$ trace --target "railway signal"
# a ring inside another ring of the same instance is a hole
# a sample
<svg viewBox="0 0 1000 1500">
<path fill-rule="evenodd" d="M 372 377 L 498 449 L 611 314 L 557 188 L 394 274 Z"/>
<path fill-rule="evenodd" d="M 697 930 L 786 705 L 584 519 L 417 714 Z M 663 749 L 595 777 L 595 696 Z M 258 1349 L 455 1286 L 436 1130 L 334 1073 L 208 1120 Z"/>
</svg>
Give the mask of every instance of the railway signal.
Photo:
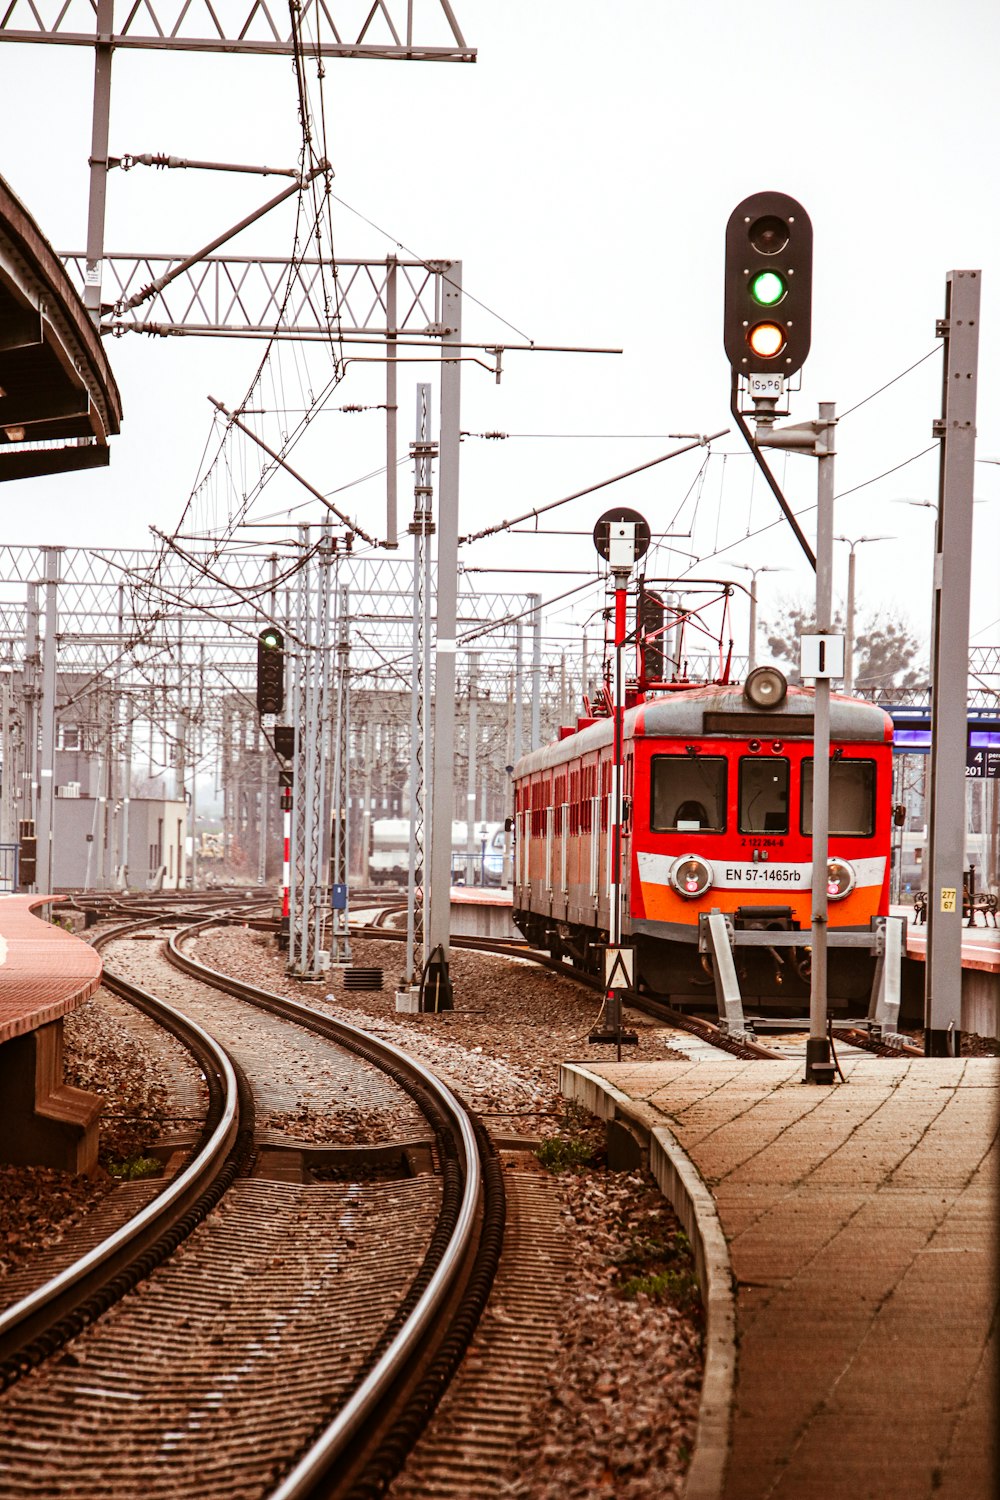
<svg viewBox="0 0 1000 1500">
<path fill-rule="evenodd" d="M 260 714 L 276 714 L 281 711 L 284 699 L 284 658 L 282 633 L 273 626 L 269 626 L 260 633 L 258 641 L 256 702 Z"/>
<path fill-rule="evenodd" d="M 726 237 L 724 348 L 733 370 L 739 375 L 787 378 L 800 370 L 809 352 L 811 335 L 812 225 L 802 205 L 785 193 L 766 191 L 753 194 L 735 208 L 727 224 Z M 768 394 L 780 394 L 783 387 L 778 386 Z"/>
</svg>

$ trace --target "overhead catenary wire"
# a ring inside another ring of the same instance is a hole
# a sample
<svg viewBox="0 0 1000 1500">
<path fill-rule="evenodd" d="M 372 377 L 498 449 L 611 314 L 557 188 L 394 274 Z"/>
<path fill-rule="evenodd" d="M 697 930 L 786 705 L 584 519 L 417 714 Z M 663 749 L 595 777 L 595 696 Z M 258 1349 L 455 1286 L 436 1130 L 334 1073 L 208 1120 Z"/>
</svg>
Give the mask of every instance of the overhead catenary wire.
<svg viewBox="0 0 1000 1500">
<path fill-rule="evenodd" d="M 931 358 L 935 354 L 941 352 L 942 345 L 938 344 L 898 374 L 838 416 L 838 421 L 842 422 L 847 417 L 875 398 Z"/>
<path fill-rule="evenodd" d="M 459 544 L 468 544 L 502 532 L 572 501 L 619 482 L 699 447 L 706 446 L 727 433 L 729 429 L 723 429 L 716 433 L 701 437 L 678 448 L 620 473 L 585 487 L 567 496 L 538 507 L 534 507 L 510 520 L 505 520 L 471 534 L 459 538 Z"/>
<path fill-rule="evenodd" d="M 934 443 L 891 468 L 847 490 L 838 493 L 833 499 L 841 499 L 873 484 L 923 457 L 939 445 Z M 759 536 L 781 525 L 785 518 L 780 516 L 747 535 L 740 536 L 711 553 L 700 559 L 699 565 L 736 548 L 748 539 Z M 793 513 L 797 520 L 817 510 L 816 503 L 812 502 Z M 684 571 L 689 574 L 691 568 Z"/>
<path fill-rule="evenodd" d="M 396 248 L 404 251 L 427 270 L 438 269 L 444 281 L 450 285 L 454 285 L 445 271 L 440 269 L 440 262 L 426 259 L 347 201 L 331 191 L 330 196 L 343 207 L 392 241 Z M 471 301 L 523 338 L 534 348 L 535 342 L 526 332 L 469 292 L 468 287 L 462 286 L 462 298 Z"/>
<path fill-rule="evenodd" d="M 378 542 L 347 516 L 320 491 L 294 469 L 274 450 L 240 421 L 236 415 L 228 411 L 220 401 L 210 395 L 208 399 L 233 423 L 262 448 L 268 455 L 324 505 L 353 533 L 359 536 L 372 547 L 378 547 Z"/>
</svg>

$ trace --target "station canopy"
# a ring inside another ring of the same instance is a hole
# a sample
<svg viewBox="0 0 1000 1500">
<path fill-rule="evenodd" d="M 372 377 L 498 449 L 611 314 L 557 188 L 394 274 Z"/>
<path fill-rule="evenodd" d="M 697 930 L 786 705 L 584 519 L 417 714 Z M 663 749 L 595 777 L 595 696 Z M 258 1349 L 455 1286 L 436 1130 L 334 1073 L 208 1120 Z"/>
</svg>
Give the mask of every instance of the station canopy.
<svg viewBox="0 0 1000 1500">
<path fill-rule="evenodd" d="M 121 399 L 97 330 L 61 262 L 35 222 L 4 179 L 0 177 L 0 482 L 109 464 L 109 437 L 120 432 Z"/>
</svg>

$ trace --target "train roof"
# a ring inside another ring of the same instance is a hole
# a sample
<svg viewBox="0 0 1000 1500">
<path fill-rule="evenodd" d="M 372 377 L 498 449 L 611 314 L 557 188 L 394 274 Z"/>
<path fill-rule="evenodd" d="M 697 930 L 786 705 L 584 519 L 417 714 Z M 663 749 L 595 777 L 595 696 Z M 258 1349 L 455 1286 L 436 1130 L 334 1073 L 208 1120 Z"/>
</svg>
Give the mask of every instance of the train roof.
<svg viewBox="0 0 1000 1500">
<path fill-rule="evenodd" d="M 747 702 L 741 684 L 729 685 L 710 684 L 672 691 L 628 709 L 624 717 L 625 740 L 645 738 L 716 738 L 758 736 L 786 740 L 813 738 L 815 690 L 791 685 L 781 705 L 763 710 Z M 892 719 L 883 709 L 869 702 L 832 693 L 830 697 L 830 733 L 832 741 L 892 742 Z M 604 717 L 520 759 L 514 775 L 521 775 L 566 761 L 608 743 L 612 736 L 612 720 Z"/>
</svg>

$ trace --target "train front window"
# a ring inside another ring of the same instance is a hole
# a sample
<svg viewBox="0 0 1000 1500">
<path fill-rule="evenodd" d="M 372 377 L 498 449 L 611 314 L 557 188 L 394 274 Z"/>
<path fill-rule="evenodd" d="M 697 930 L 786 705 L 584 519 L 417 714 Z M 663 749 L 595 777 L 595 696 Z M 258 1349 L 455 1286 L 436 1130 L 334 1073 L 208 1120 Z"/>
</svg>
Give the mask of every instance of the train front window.
<svg viewBox="0 0 1000 1500">
<path fill-rule="evenodd" d="M 875 828 L 875 761 L 856 759 L 830 760 L 829 815 L 829 832 L 836 835 L 867 837 L 873 835 Z M 801 829 L 804 835 L 812 835 L 813 759 L 809 758 L 802 761 Z"/>
<path fill-rule="evenodd" d="M 657 755 L 651 760 L 650 828 L 655 831 L 695 832 L 723 832 L 725 825 L 727 761 L 722 757 Z"/>
<path fill-rule="evenodd" d="M 783 758 L 755 755 L 741 758 L 739 773 L 739 828 L 742 833 L 766 833 L 787 834 L 789 827 L 789 761 Z"/>
</svg>

